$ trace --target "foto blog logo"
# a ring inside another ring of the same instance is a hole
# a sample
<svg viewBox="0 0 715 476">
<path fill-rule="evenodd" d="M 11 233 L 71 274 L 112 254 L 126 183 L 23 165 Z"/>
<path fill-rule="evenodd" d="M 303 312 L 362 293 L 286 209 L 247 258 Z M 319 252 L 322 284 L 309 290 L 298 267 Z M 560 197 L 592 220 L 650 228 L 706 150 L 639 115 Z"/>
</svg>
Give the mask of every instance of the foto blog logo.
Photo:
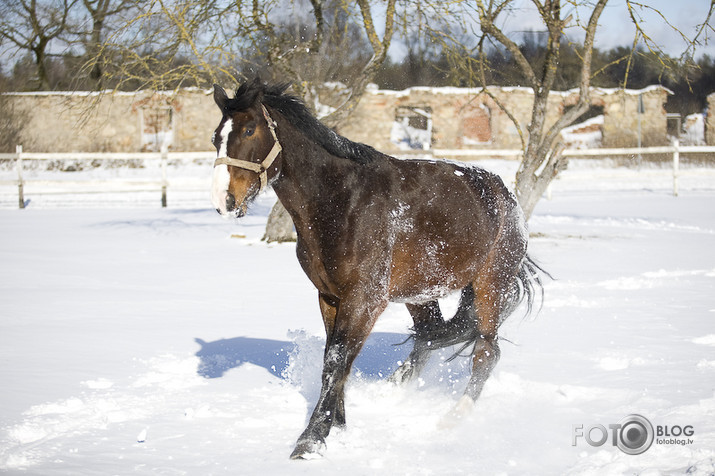
<svg viewBox="0 0 715 476">
<path fill-rule="evenodd" d="M 573 425 L 572 446 L 576 446 L 581 438 L 594 447 L 601 447 L 610 440 L 610 445 L 615 446 L 623 452 L 630 455 L 639 455 L 648 450 L 654 442 L 665 445 L 688 445 L 693 443 L 692 438 L 680 438 L 681 436 L 690 437 L 695 433 L 692 425 L 678 426 L 660 426 L 654 427 L 648 419 L 638 414 L 630 414 L 615 424 L 609 424 L 608 428 L 600 423 L 584 427 L 583 423 Z"/>
</svg>

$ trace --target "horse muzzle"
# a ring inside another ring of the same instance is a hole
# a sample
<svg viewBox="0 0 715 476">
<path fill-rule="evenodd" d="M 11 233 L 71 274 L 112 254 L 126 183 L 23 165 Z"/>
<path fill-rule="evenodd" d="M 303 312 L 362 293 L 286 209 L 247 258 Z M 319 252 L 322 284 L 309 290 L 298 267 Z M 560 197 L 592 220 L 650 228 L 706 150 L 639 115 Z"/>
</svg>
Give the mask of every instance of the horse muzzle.
<svg viewBox="0 0 715 476">
<path fill-rule="evenodd" d="M 233 216 L 237 218 L 240 218 L 246 215 L 248 207 L 248 204 L 246 200 L 240 203 L 237 203 L 234 195 L 228 192 L 226 198 L 226 211 L 229 216 Z"/>
<path fill-rule="evenodd" d="M 247 192 L 245 196 L 238 198 L 229 188 L 231 178 L 226 165 L 219 165 L 214 168 L 213 184 L 212 186 L 211 201 L 213 206 L 219 214 L 225 217 L 232 217 L 239 218 L 243 216 L 247 213 L 248 205 L 255 196 L 258 185 L 249 184 Z"/>
<path fill-rule="evenodd" d="M 244 200 L 243 202 L 237 203 L 234 195 L 229 192 L 225 192 L 225 200 L 219 204 L 215 204 L 216 210 L 221 216 L 226 217 L 241 218 L 247 214 L 248 206 L 248 201 Z"/>
</svg>

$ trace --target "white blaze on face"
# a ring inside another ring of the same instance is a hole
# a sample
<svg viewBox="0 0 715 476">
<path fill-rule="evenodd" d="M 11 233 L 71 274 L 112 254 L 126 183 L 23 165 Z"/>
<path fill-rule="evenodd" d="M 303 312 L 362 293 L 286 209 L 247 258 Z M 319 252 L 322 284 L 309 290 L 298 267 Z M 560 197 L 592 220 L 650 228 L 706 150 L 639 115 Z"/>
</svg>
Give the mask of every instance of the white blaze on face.
<svg viewBox="0 0 715 476">
<path fill-rule="evenodd" d="M 226 202 L 230 180 L 230 176 L 227 165 L 223 164 L 214 167 L 213 173 L 212 194 L 212 205 L 223 215 L 227 213 Z M 218 151 L 217 158 L 226 157 L 227 153 L 228 136 L 233 127 L 232 120 L 227 119 L 219 134 L 221 139 L 220 146 Z"/>
</svg>

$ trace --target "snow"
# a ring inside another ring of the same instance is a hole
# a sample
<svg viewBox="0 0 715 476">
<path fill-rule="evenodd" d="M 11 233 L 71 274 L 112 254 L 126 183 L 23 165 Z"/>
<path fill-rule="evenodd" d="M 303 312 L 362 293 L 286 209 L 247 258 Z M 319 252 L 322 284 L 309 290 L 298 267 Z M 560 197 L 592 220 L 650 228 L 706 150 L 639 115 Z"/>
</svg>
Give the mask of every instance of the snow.
<svg viewBox="0 0 715 476">
<path fill-rule="evenodd" d="M 706 115 L 703 113 L 697 113 L 686 116 L 681 137 L 684 145 L 706 145 L 705 136 L 705 131 Z"/>
<path fill-rule="evenodd" d="M 451 95 L 476 95 L 482 92 L 484 88 L 446 87 L 435 87 L 417 86 L 401 90 L 397 90 L 379 89 L 375 84 L 365 89 L 367 93 L 375 95 L 387 95 L 397 97 L 403 97 L 408 96 L 413 92 L 426 92 L 434 95 L 438 94 Z M 603 88 L 591 87 L 590 91 L 596 94 L 603 95 L 624 94 L 632 96 L 636 96 L 654 91 L 664 91 L 669 95 L 674 95 L 673 91 L 661 85 L 651 85 L 641 89 Z M 529 87 L 515 86 L 499 86 L 487 85 L 487 89 L 505 92 L 514 92 L 533 93 L 533 89 Z M 580 92 L 579 88 L 562 91 L 551 91 L 551 94 L 567 97 Z"/>
<path fill-rule="evenodd" d="M 604 116 L 600 115 L 563 129 L 560 134 L 568 148 L 573 149 L 589 149 L 598 148 L 601 146 L 603 134 L 602 130 L 604 122 Z"/>
<path fill-rule="evenodd" d="M 399 150 L 429 150 L 431 142 L 431 129 L 421 129 L 410 126 L 408 117 L 403 117 L 401 120 L 397 120 L 392 123 L 390 135 L 390 140 L 393 144 L 397 145 Z"/>
<path fill-rule="evenodd" d="M 316 293 L 298 265 L 293 244 L 264 244 L 260 239 L 274 197 L 270 191 L 260 197 L 247 216 L 236 222 L 223 220 L 209 206 L 210 164 L 181 172 L 206 182 L 204 192 L 169 192 L 169 209 L 158 208 L 158 195 L 30 195 L 27 209 L 18 211 L 11 190 L 0 194 L 0 290 L 0 472 L 11 474 L 345 474 L 712 474 L 715 469 L 715 211 L 715 178 L 704 167 L 681 179 L 680 197 L 671 196 L 668 169 L 620 169 L 605 161 L 571 161 L 571 168 L 553 185 L 553 200 L 541 200 L 530 222 L 530 252 L 556 279 L 546 283 L 544 308 L 535 319 L 522 319 L 518 312 L 502 327 L 501 360 L 472 411 L 459 418 L 454 412 L 468 378 L 468 358 L 444 362 L 451 348 L 434 357 L 418 382 L 400 388 L 384 381 L 409 352 L 409 344 L 394 346 L 406 338 L 410 320 L 403 305 L 388 306 L 358 360 L 346 392 L 347 429 L 331 432 L 323 459 L 301 462 L 287 459 L 318 397 L 324 337 Z M 656 426 L 693 425 L 692 443 L 666 444 L 657 442 L 644 454 L 631 457 L 609 443 L 594 448 L 581 439 L 573 446 L 573 425 L 614 424 L 633 413 L 645 416 Z M 484 161 L 511 182 L 516 162 Z M 444 302 L 445 313 L 455 311 L 456 295 Z M 121 176 L 126 170 L 90 171 Z"/>
</svg>

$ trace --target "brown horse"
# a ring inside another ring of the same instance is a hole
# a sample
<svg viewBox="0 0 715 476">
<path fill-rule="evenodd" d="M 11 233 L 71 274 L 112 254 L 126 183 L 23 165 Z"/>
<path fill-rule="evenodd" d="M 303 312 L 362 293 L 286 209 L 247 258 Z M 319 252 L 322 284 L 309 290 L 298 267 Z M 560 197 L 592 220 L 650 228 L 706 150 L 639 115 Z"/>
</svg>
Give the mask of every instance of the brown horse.
<svg viewBox="0 0 715 476">
<path fill-rule="evenodd" d="M 540 270 L 526 254 L 528 236 L 522 211 L 499 177 L 479 168 L 444 161 L 400 160 L 383 154 L 370 147 L 343 138 L 319 122 L 297 98 L 284 94 L 286 86 L 267 86 L 256 80 L 241 85 L 231 100 L 220 86 L 214 86 L 214 98 L 223 115 L 212 140 L 219 153 L 214 168 L 212 202 L 220 214 L 241 217 L 259 192 L 270 184 L 294 221 L 298 239 L 296 249 L 301 266 L 318 291 L 320 308 L 327 335 L 323 366 L 321 394 L 305 431 L 298 439 L 292 459 L 309 458 L 321 453 L 332 425 L 345 425 L 344 387 L 354 361 L 376 321 L 390 301 L 405 303 L 414 321 L 414 347 L 408 359 L 391 378 L 401 383 L 417 376 L 433 350 L 452 345 L 473 346 L 473 371 L 462 401 L 476 400 L 500 355 L 497 339 L 498 327 L 525 297 L 530 311 L 536 287 L 541 288 Z M 452 319 L 444 320 L 436 299 L 461 289 L 459 309 Z"/>
</svg>

